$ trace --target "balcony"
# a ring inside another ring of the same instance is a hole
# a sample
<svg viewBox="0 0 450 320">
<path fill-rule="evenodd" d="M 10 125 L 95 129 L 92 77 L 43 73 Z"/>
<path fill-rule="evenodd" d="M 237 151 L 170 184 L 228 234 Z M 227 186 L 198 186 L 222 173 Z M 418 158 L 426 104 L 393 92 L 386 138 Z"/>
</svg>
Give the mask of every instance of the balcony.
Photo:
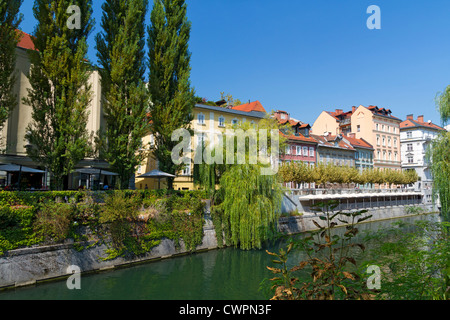
<svg viewBox="0 0 450 320">
<path fill-rule="evenodd" d="M 381 160 L 375 159 L 374 162 L 374 164 L 379 164 L 396 165 L 400 165 L 401 163 L 401 161 L 385 160 Z"/>
<path fill-rule="evenodd" d="M 349 118 L 350 119 L 346 119 L 339 121 L 339 122 L 341 126 L 347 125 L 351 123 L 351 119 Z"/>
</svg>

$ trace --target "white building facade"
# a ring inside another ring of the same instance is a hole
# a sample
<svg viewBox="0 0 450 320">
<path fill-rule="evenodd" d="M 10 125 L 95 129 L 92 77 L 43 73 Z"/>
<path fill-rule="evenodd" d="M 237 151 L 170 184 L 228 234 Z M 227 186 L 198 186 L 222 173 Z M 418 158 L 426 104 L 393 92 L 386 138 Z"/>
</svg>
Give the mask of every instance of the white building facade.
<svg viewBox="0 0 450 320">
<path fill-rule="evenodd" d="M 420 116 L 415 120 L 412 115 L 408 115 L 406 120 L 401 123 L 400 128 L 401 158 L 402 170 L 415 170 L 419 176 L 419 180 L 414 185 L 414 190 L 424 192 L 424 201 L 431 202 L 432 180 L 433 180 L 426 156 L 427 152 L 432 140 L 436 138 L 441 131 L 445 129 L 429 121 L 424 121 L 423 116 Z"/>
</svg>

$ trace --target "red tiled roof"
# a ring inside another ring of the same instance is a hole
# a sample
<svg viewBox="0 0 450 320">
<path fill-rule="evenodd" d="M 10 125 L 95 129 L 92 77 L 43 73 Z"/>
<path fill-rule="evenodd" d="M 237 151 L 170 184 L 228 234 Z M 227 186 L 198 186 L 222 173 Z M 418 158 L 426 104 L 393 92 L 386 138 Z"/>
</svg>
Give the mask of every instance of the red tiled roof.
<svg viewBox="0 0 450 320">
<path fill-rule="evenodd" d="M 325 111 L 337 120 L 342 120 L 337 116 L 343 116 L 340 118 L 350 118 L 353 112 L 351 111 L 339 113 L 327 111 Z"/>
<path fill-rule="evenodd" d="M 256 101 L 252 102 L 233 107 L 230 109 L 237 110 L 247 112 L 255 111 L 260 112 L 266 113 L 266 111 L 262 105 L 259 101 Z"/>
<path fill-rule="evenodd" d="M 299 133 L 294 135 L 294 134 L 289 135 L 289 136 L 284 134 L 284 133 L 280 131 L 280 134 L 284 137 L 290 140 L 297 141 L 314 143 L 318 143 L 317 142 L 314 138 L 310 137 L 306 137 L 303 135 Z"/>
<path fill-rule="evenodd" d="M 347 136 L 344 136 L 345 139 L 354 147 L 358 147 L 370 149 L 373 149 L 373 146 L 365 140 L 361 138 L 362 139 L 359 139 Z"/>
<path fill-rule="evenodd" d="M 391 118 L 396 120 L 400 120 L 400 119 L 396 117 L 391 115 L 392 111 L 390 109 L 380 108 L 376 106 L 371 105 L 367 108 L 375 114 Z M 338 121 L 349 118 L 353 115 L 353 110 L 351 110 L 347 112 L 326 111 L 327 113 L 333 117 Z M 355 109 L 356 111 L 356 106 Z"/>
<path fill-rule="evenodd" d="M 371 105 L 366 109 L 368 109 L 374 113 L 375 114 L 391 118 L 396 120 L 400 120 L 400 119 L 396 117 L 391 115 L 392 111 L 390 109 L 380 108 L 376 106 Z"/>
<path fill-rule="evenodd" d="M 335 139 L 336 141 L 336 136 L 332 136 L 332 135 L 327 136 L 311 135 L 314 139 L 318 142 L 319 146 L 332 147 L 336 147 L 334 143 Z M 340 140 L 337 147 L 347 150 L 351 150 L 351 151 L 355 150 L 351 145 L 342 140 Z"/>
<path fill-rule="evenodd" d="M 291 126 L 299 126 L 299 128 L 305 128 L 310 125 L 306 124 L 302 123 L 304 122 L 294 120 L 292 119 L 288 120 L 284 119 L 286 120 L 278 120 L 279 124 L 283 125 L 287 123 L 288 121 Z"/>
<path fill-rule="evenodd" d="M 400 129 L 418 127 L 424 127 L 437 130 L 445 130 L 445 129 L 431 122 L 430 123 L 426 122 L 421 122 L 417 120 L 414 120 L 408 119 L 400 123 Z"/>
<path fill-rule="evenodd" d="M 32 40 L 32 36 L 20 30 L 16 30 L 20 35 L 20 40 L 17 46 L 24 49 L 29 50 L 35 50 L 35 48 L 34 44 Z"/>
</svg>

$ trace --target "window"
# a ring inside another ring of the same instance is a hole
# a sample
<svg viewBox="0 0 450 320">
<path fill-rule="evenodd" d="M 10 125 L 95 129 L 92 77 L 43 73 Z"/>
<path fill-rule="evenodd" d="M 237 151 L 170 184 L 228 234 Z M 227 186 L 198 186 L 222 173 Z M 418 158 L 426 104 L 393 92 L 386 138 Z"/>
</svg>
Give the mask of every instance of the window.
<svg viewBox="0 0 450 320">
<path fill-rule="evenodd" d="M 388 147 L 391 147 L 391 139 L 392 138 L 388 137 Z"/>
<path fill-rule="evenodd" d="M 360 132 L 360 125 L 357 125 L 357 132 Z"/>
<path fill-rule="evenodd" d="M 284 152 L 288 155 L 292 154 L 291 153 L 291 147 L 290 146 L 286 146 L 286 152 Z"/>
<path fill-rule="evenodd" d="M 234 118 L 236 119 L 234 119 L 231 121 L 232 125 L 234 125 L 238 124 L 238 119 Z"/>
<path fill-rule="evenodd" d="M 308 147 L 303 147 L 303 156 L 307 157 L 308 155 Z"/>
<path fill-rule="evenodd" d="M 408 145 L 407 143 L 407 151 L 413 151 L 413 144 L 409 143 Z"/>
<path fill-rule="evenodd" d="M 355 152 L 355 159 L 358 160 L 359 158 L 359 152 Z"/>
<path fill-rule="evenodd" d="M 380 151 L 377 151 L 377 159 L 380 160 L 381 160 L 380 153 Z"/>
<path fill-rule="evenodd" d="M 378 132 L 379 128 L 379 124 L 376 124 L 376 129 Z"/>
<path fill-rule="evenodd" d="M 182 175 L 190 175 L 191 173 L 191 168 L 190 164 L 189 164 L 185 165 L 185 166 L 182 172 Z"/>
<path fill-rule="evenodd" d="M 200 113 L 198 115 L 198 124 L 201 125 L 205 125 L 205 118 L 204 114 Z"/>
<path fill-rule="evenodd" d="M 222 116 L 220 116 L 219 119 L 219 127 L 224 127 L 225 125 L 225 118 Z"/>
<path fill-rule="evenodd" d="M 398 153 L 396 152 L 394 152 L 394 161 L 397 161 L 398 159 Z"/>
<path fill-rule="evenodd" d="M 204 142 L 204 135 L 203 133 L 199 133 L 197 136 L 197 145 L 199 146 L 203 146 Z"/>
<path fill-rule="evenodd" d="M 377 136 L 377 145 L 380 145 L 380 138 L 381 137 Z"/>
<path fill-rule="evenodd" d="M 386 160 L 386 151 L 383 151 L 383 160 Z"/>
<path fill-rule="evenodd" d="M 408 156 L 407 159 L 409 164 L 410 164 L 414 163 L 413 156 Z"/>
<path fill-rule="evenodd" d="M 412 133 L 413 132 L 409 131 L 407 133 L 407 138 L 412 138 Z"/>
<path fill-rule="evenodd" d="M 385 146 L 386 145 L 386 141 L 384 140 L 386 140 L 384 136 L 382 139 L 382 145 Z"/>
<path fill-rule="evenodd" d="M 314 157 L 315 153 L 314 155 L 314 149 L 315 148 L 311 147 L 309 149 L 309 155 L 310 157 Z"/>
<path fill-rule="evenodd" d="M 392 155 L 390 151 L 388 154 L 388 160 L 391 161 L 392 159 Z"/>
<path fill-rule="evenodd" d="M 394 138 L 394 148 L 397 148 L 397 138 Z"/>
<path fill-rule="evenodd" d="M 301 155 L 301 146 L 296 146 L 296 155 Z"/>
</svg>

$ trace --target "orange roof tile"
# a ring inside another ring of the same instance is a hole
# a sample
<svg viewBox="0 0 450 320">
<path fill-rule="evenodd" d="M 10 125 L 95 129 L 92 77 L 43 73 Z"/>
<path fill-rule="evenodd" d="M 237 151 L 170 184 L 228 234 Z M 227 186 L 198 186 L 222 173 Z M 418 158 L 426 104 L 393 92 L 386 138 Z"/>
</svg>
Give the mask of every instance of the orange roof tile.
<svg viewBox="0 0 450 320">
<path fill-rule="evenodd" d="M 290 140 L 292 140 L 304 142 L 317 143 L 317 142 L 314 138 L 310 137 L 306 137 L 303 135 L 299 133 L 297 134 L 293 134 L 289 135 L 289 136 L 280 131 L 280 134 L 284 137 Z"/>
<path fill-rule="evenodd" d="M 358 147 L 370 149 L 373 149 L 373 146 L 365 140 L 361 138 L 362 139 L 359 139 L 347 136 L 344 136 L 345 139 L 354 147 Z"/>
<path fill-rule="evenodd" d="M 337 136 L 328 135 L 330 136 L 311 135 L 314 139 L 318 142 L 319 146 L 328 147 L 336 147 L 333 142 L 335 141 L 336 137 Z M 355 150 L 351 144 L 347 144 L 345 141 L 341 140 L 338 143 L 337 147 L 341 148 L 342 149 L 353 151 Z"/>
<path fill-rule="evenodd" d="M 32 38 L 32 36 L 22 31 L 17 29 L 16 31 L 20 34 L 20 38 L 19 42 L 17 46 L 24 49 L 31 50 L 35 50 L 35 47 Z"/>
<path fill-rule="evenodd" d="M 422 122 L 417 120 L 415 120 L 408 119 L 400 123 L 400 129 L 418 127 L 424 127 L 437 130 L 445 130 L 445 129 L 431 122 L 430 123 L 426 122 Z"/>
<path fill-rule="evenodd" d="M 259 101 L 255 101 L 253 102 L 252 102 L 233 107 L 230 109 L 236 110 L 248 112 L 254 111 L 266 113 L 266 111 L 262 105 Z"/>
</svg>

